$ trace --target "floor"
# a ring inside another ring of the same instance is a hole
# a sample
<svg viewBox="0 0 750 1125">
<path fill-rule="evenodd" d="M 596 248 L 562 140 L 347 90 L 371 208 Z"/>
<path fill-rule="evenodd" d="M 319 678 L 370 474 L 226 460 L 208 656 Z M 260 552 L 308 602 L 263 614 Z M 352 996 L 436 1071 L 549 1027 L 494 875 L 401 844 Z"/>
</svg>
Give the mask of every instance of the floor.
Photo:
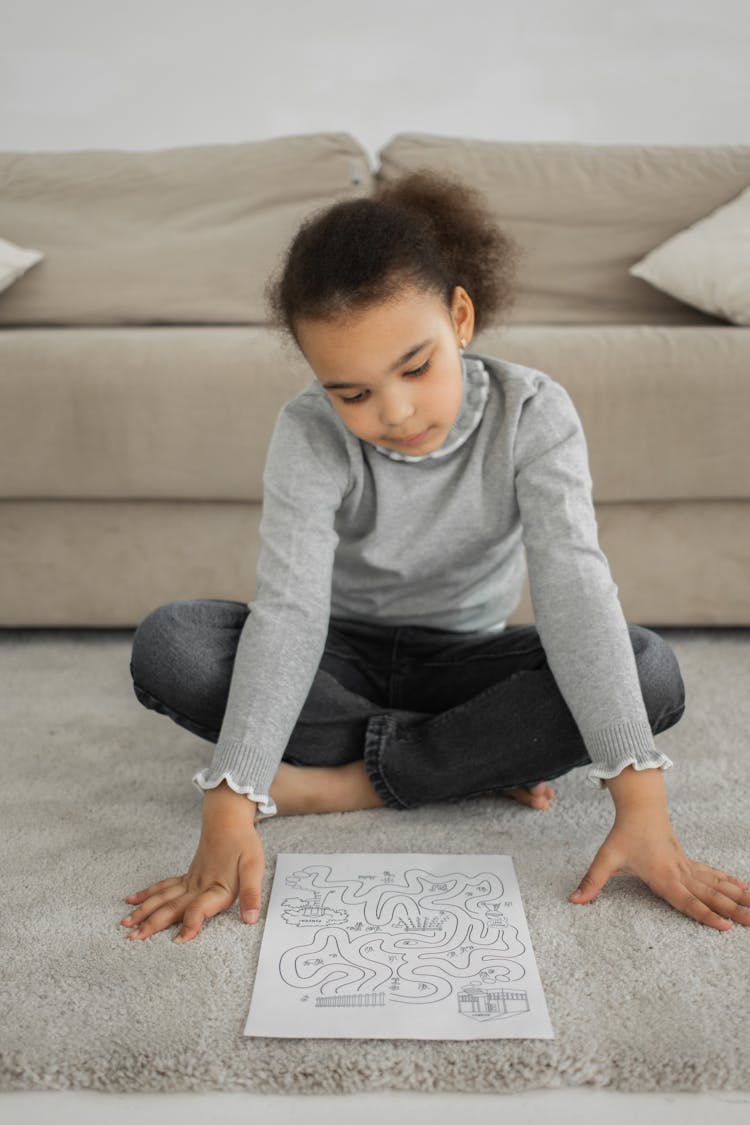
<svg viewBox="0 0 750 1125">
<path fill-rule="evenodd" d="M 387 1116 L 388 1125 L 411 1125 L 424 1119 L 432 1125 L 446 1125 L 470 1113 L 472 1125 L 496 1124 L 500 1112 L 512 1114 L 513 1124 L 584 1125 L 606 1119 L 608 1125 L 631 1125 L 636 1113 L 640 1124 L 653 1121 L 663 1125 L 703 1125 L 708 1118 L 712 1125 L 737 1125 L 748 1120 L 750 1092 L 682 1093 L 667 1094 L 610 1092 L 581 1087 L 569 1090 L 538 1090 L 515 1094 L 426 1094 L 407 1092 L 384 1092 L 339 1096 L 263 1096 L 241 1093 L 116 1095 L 87 1091 L 53 1091 L 0 1093 L 0 1118 L 4 1125 L 23 1125 L 31 1119 L 35 1125 L 133 1125 L 162 1125 L 166 1112 L 181 1125 L 194 1125 L 219 1118 L 223 1125 L 244 1125 L 256 1115 L 267 1125 L 295 1125 L 303 1118 L 307 1125 L 350 1125 L 353 1117 L 359 1125 L 381 1124 Z"/>
<path fill-rule="evenodd" d="M 703 1125 L 707 1118 L 714 1125 L 732 1125 L 750 1120 L 750 1091 L 722 1091 L 699 1093 L 623 1093 L 579 1086 L 575 1089 L 533 1090 L 518 1094 L 426 1093 L 381 1091 L 352 1095 L 308 1095 L 266 1096 L 244 1093 L 108 1094 L 90 1090 L 69 1090 L 0 1092 L 0 1121 L 5 1125 L 26 1125 L 30 1119 L 36 1125 L 111 1125 L 131 1125 L 136 1118 L 139 1125 L 162 1125 L 166 1113 L 181 1125 L 194 1125 L 219 1118 L 223 1125 L 252 1121 L 255 1112 L 265 1125 L 297 1125 L 303 1117 L 307 1125 L 364 1125 L 387 1122 L 391 1125 L 413 1125 L 424 1120 L 433 1125 L 453 1125 L 458 1117 L 469 1118 L 471 1125 L 497 1122 L 500 1113 L 512 1114 L 512 1125 L 585 1125 L 606 1119 L 608 1125 L 632 1125 L 636 1114 L 639 1125 Z"/>
</svg>

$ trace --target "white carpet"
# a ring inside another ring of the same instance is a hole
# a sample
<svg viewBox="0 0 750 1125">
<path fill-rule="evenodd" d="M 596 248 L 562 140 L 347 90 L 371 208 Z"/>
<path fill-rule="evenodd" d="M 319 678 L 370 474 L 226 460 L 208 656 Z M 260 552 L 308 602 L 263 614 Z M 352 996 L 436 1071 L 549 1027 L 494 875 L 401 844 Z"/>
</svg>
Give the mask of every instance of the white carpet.
<svg viewBox="0 0 750 1125">
<path fill-rule="evenodd" d="M 724 933 L 703 926 L 673 909 L 633 876 L 616 875 L 590 906 L 566 902 L 613 821 L 611 797 L 586 785 L 582 768 L 552 783 L 558 798 L 549 812 L 537 812 L 506 799 L 487 798 L 420 808 L 272 819 L 258 823 L 266 857 L 262 917 L 268 901 L 275 856 L 279 851 L 498 852 L 513 856 L 556 1039 L 466 1041 L 244 1039 L 242 1035 L 263 928 L 240 923 L 238 905 L 206 922 L 196 940 L 175 947 L 172 927 L 142 942 L 128 942 L 118 920 L 127 912 L 126 894 L 159 879 L 186 871 L 200 833 L 200 796 L 189 779 L 211 757 L 212 746 L 136 702 L 128 668 L 132 631 L 0 630 L 0 674 L 3 708 L 0 860 L 5 883 L 0 925 L 1 986 L 0 1090 L 89 1089 L 113 1092 L 243 1090 L 258 1093 L 351 1093 L 381 1089 L 486 1093 L 587 1085 L 628 1091 L 747 1090 L 750 1085 L 750 1037 L 746 1031 L 750 990 L 750 929 L 737 924 Z M 687 854 L 749 879 L 747 794 L 750 790 L 750 629 L 659 630 L 676 649 L 686 686 L 687 706 L 683 719 L 655 741 L 676 763 L 665 775 L 672 824 Z"/>
</svg>

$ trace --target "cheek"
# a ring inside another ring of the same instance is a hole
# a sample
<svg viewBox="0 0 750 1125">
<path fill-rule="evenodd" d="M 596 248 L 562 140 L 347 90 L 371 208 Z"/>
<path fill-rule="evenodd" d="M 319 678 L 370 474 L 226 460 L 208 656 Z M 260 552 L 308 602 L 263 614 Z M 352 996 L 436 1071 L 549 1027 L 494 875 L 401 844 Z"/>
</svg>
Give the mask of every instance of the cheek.
<svg viewBox="0 0 750 1125">
<path fill-rule="evenodd" d="M 463 389 L 461 382 L 451 378 L 450 382 L 446 382 L 441 392 L 440 396 L 445 404 L 449 404 L 451 409 L 456 410 L 460 405 L 462 399 Z"/>
<path fill-rule="evenodd" d="M 366 434 L 371 431 L 376 425 L 376 421 L 371 410 L 368 410 L 366 406 L 358 408 L 352 406 L 338 412 L 342 422 L 351 432 L 357 435 L 362 434 Z"/>
</svg>

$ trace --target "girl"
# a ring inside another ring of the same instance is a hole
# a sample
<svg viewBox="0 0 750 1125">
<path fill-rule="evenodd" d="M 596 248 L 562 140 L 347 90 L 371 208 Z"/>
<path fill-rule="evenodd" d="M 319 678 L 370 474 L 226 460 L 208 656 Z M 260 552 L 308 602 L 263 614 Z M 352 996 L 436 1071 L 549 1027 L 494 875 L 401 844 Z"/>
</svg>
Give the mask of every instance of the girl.
<svg viewBox="0 0 750 1125">
<path fill-rule="evenodd" d="M 466 349 L 474 334 L 510 308 L 520 247 L 494 224 L 481 195 L 462 182 L 421 169 L 365 198 L 343 201 L 307 217 L 289 246 L 279 276 L 266 288 L 275 321 L 300 350 L 315 376 L 278 414 L 266 458 L 256 601 L 249 604 L 209 598 L 171 602 L 150 612 L 134 633 L 131 672 L 138 701 L 216 745 L 211 765 L 192 778 L 203 795 L 201 836 L 189 870 L 126 896 L 137 908 L 121 922 L 139 939 L 182 921 L 176 941 L 194 939 L 205 919 L 230 907 L 239 893 L 241 918 L 257 922 L 265 857 L 255 821 L 269 816 L 415 805 L 494 793 L 545 810 L 554 795 L 548 781 L 585 765 L 590 784 L 610 790 L 616 808 L 613 826 L 569 902 L 589 903 L 618 870 L 636 874 L 659 896 L 691 918 L 719 930 L 750 921 L 748 883 L 686 856 L 672 832 L 661 771 L 673 764 L 654 744 L 654 737 L 682 717 L 686 696 L 676 656 L 659 634 L 625 621 L 607 560 L 599 547 L 584 433 L 565 388 L 541 371 Z M 536 625 L 506 626 L 519 601 L 527 566 Z"/>
</svg>

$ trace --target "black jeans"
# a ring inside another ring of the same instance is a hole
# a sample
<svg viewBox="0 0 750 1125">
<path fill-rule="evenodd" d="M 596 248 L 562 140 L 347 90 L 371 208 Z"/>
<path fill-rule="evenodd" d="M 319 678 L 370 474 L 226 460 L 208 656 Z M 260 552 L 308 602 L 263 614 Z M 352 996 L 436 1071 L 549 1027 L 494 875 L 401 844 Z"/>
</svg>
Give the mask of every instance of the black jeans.
<svg viewBox="0 0 750 1125">
<path fill-rule="evenodd" d="M 553 677 L 535 626 L 510 626 L 496 634 L 461 634 L 425 627 L 364 624 L 343 618 L 331 618 L 324 653 L 282 759 L 295 765 L 334 766 L 362 758 L 371 783 L 386 805 L 397 808 L 482 795 L 550 780 L 591 762 L 579 731 Z M 239 635 L 250 609 L 246 603 L 219 599 L 169 601 L 145 616 L 134 634 L 130 668 L 137 700 L 204 739 L 217 743 L 226 704 Z M 651 629 L 628 624 L 646 710 L 654 735 L 674 725 L 683 715 L 686 694 L 677 658 L 668 643 Z"/>
</svg>

